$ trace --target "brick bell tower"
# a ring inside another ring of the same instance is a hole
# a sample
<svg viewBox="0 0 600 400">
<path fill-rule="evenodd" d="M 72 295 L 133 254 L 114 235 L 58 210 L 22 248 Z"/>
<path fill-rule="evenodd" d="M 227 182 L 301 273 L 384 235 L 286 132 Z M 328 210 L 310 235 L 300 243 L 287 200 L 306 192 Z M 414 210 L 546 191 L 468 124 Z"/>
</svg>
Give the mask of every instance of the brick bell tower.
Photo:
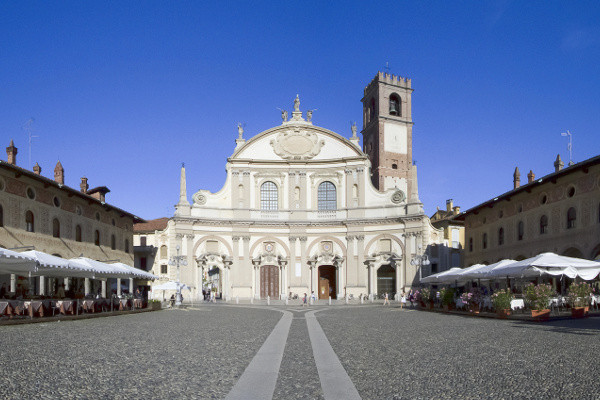
<svg viewBox="0 0 600 400">
<path fill-rule="evenodd" d="M 412 134 L 411 95 L 413 90 L 411 86 L 411 79 L 404 78 L 386 73 L 379 72 L 364 90 L 363 105 L 363 151 L 368 155 L 371 162 L 372 184 L 381 191 L 396 188 L 402 190 L 407 197 L 418 189 L 412 185 L 416 185 L 416 174 L 413 170 L 412 159 Z"/>
</svg>

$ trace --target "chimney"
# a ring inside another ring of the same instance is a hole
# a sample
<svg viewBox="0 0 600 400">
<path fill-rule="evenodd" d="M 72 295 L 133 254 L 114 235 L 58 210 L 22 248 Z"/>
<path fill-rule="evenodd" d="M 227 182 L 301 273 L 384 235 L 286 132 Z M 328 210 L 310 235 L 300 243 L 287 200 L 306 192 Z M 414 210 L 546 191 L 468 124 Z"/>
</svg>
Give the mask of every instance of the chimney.
<svg viewBox="0 0 600 400">
<path fill-rule="evenodd" d="M 455 206 L 453 209 L 453 215 L 457 215 L 460 214 L 460 208 L 459 206 Z"/>
<path fill-rule="evenodd" d="M 528 178 L 528 183 L 532 183 L 533 182 L 535 178 L 535 174 L 530 170 L 527 176 Z"/>
<path fill-rule="evenodd" d="M 33 168 L 33 172 L 38 175 L 41 175 L 41 170 L 42 170 L 38 163 L 36 161 L 36 163 Z"/>
<path fill-rule="evenodd" d="M 83 177 L 81 178 L 80 191 L 85 194 L 86 194 L 89 188 L 89 186 L 87 182 L 89 180 L 85 177 Z"/>
<path fill-rule="evenodd" d="M 65 185 L 64 184 L 64 169 L 61 164 L 60 161 L 58 161 L 54 170 L 54 179 L 57 183 Z"/>
<path fill-rule="evenodd" d="M 14 143 L 12 139 L 11 139 L 9 147 L 6 148 L 7 156 L 7 161 L 9 164 L 16 165 L 16 156 L 18 152 L 18 150 L 14 145 Z"/>
<path fill-rule="evenodd" d="M 520 173 L 518 167 L 516 167 L 513 176 L 513 183 L 514 187 L 512 188 L 516 189 L 520 187 Z"/>
<path fill-rule="evenodd" d="M 561 160 L 560 155 L 561 154 L 558 154 L 555 163 L 554 161 L 555 172 L 557 172 L 563 169 L 564 165 L 564 162 Z"/>
<path fill-rule="evenodd" d="M 446 201 L 447 211 L 447 212 L 451 212 L 453 208 L 453 199 L 449 199 Z"/>
</svg>

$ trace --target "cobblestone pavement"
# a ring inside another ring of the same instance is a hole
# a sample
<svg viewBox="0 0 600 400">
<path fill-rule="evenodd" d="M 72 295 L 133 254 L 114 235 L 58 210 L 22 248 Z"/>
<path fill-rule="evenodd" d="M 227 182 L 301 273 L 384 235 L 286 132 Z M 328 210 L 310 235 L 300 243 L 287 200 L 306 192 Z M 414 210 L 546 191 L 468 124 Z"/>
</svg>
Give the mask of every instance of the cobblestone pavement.
<svg viewBox="0 0 600 400">
<path fill-rule="evenodd" d="M 179 398 L 222 399 L 229 393 L 282 316 L 278 310 L 288 309 L 293 315 L 273 399 L 324 399 L 305 318 L 306 307 L 253 307 L 205 305 L 186 310 L 174 310 L 83 320 L 0 327 L 0 398 L 15 399 L 99 398 L 104 399 L 167 399 Z M 369 306 L 347 307 L 311 307 L 337 356 L 363 399 L 418 399 L 441 398 L 465 399 L 496 398 L 508 399 L 547 398 L 600 399 L 600 377 L 597 359 L 600 354 L 600 318 L 558 321 L 540 324 L 401 310 L 397 307 Z"/>
<path fill-rule="evenodd" d="M 600 399 L 600 371 L 598 360 L 600 353 L 600 319 L 594 318 L 536 323 L 456 316 L 378 306 L 329 310 L 318 313 L 318 319 L 332 346 L 363 399 L 423 399 L 440 398 L 463 399 Z"/>
</svg>

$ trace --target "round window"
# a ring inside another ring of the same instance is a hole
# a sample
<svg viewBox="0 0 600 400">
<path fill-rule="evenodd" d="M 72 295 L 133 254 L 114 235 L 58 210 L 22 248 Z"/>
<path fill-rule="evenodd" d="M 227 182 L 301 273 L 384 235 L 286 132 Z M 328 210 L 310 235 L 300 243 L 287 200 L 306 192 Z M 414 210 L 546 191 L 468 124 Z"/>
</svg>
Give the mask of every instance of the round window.
<svg viewBox="0 0 600 400">
<path fill-rule="evenodd" d="M 36 196 L 35 190 L 33 188 L 29 187 L 26 192 L 28 198 L 34 200 Z"/>
<path fill-rule="evenodd" d="M 55 207 L 60 207 L 61 203 L 59 198 L 55 196 L 53 199 L 53 203 Z"/>
<path fill-rule="evenodd" d="M 570 186 L 567 191 L 568 197 L 573 197 L 575 193 L 575 188 L 574 186 Z"/>
</svg>

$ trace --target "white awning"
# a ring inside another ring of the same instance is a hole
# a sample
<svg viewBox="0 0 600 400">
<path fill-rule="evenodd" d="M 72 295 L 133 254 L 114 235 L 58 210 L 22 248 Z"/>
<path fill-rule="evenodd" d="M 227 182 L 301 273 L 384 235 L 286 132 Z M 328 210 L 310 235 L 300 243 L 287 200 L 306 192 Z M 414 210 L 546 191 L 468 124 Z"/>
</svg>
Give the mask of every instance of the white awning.
<svg viewBox="0 0 600 400">
<path fill-rule="evenodd" d="M 90 267 L 82 263 L 73 260 L 69 260 L 56 256 L 34 250 L 30 250 L 22 253 L 32 258 L 37 261 L 37 270 L 31 275 L 42 276 L 75 277 L 90 278 L 94 276 L 94 270 Z"/>
<path fill-rule="evenodd" d="M 580 277 L 585 280 L 589 280 L 593 279 L 600 274 L 600 262 L 583 259 L 562 256 L 552 253 L 543 253 L 536 256 L 520 261 L 504 265 L 499 265 L 489 271 L 487 275 L 491 278 L 495 277 L 498 278 L 507 277 L 511 278 L 534 277 L 540 276 L 545 274 L 550 275 L 564 275 L 570 278 Z"/>
<path fill-rule="evenodd" d="M 8 249 L 0 248 L 0 274 L 17 274 L 28 275 L 35 272 L 37 269 L 36 261 L 29 256 Z"/>
<path fill-rule="evenodd" d="M 116 266 L 123 269 L 133 276 L 139 278 L 153 280 L 158 279 L 158 277 L 146 271 L 127 265 L 123 263 L 111 263 L 113 264 L 108 264 L 111 265 Z"/>
</svg>

